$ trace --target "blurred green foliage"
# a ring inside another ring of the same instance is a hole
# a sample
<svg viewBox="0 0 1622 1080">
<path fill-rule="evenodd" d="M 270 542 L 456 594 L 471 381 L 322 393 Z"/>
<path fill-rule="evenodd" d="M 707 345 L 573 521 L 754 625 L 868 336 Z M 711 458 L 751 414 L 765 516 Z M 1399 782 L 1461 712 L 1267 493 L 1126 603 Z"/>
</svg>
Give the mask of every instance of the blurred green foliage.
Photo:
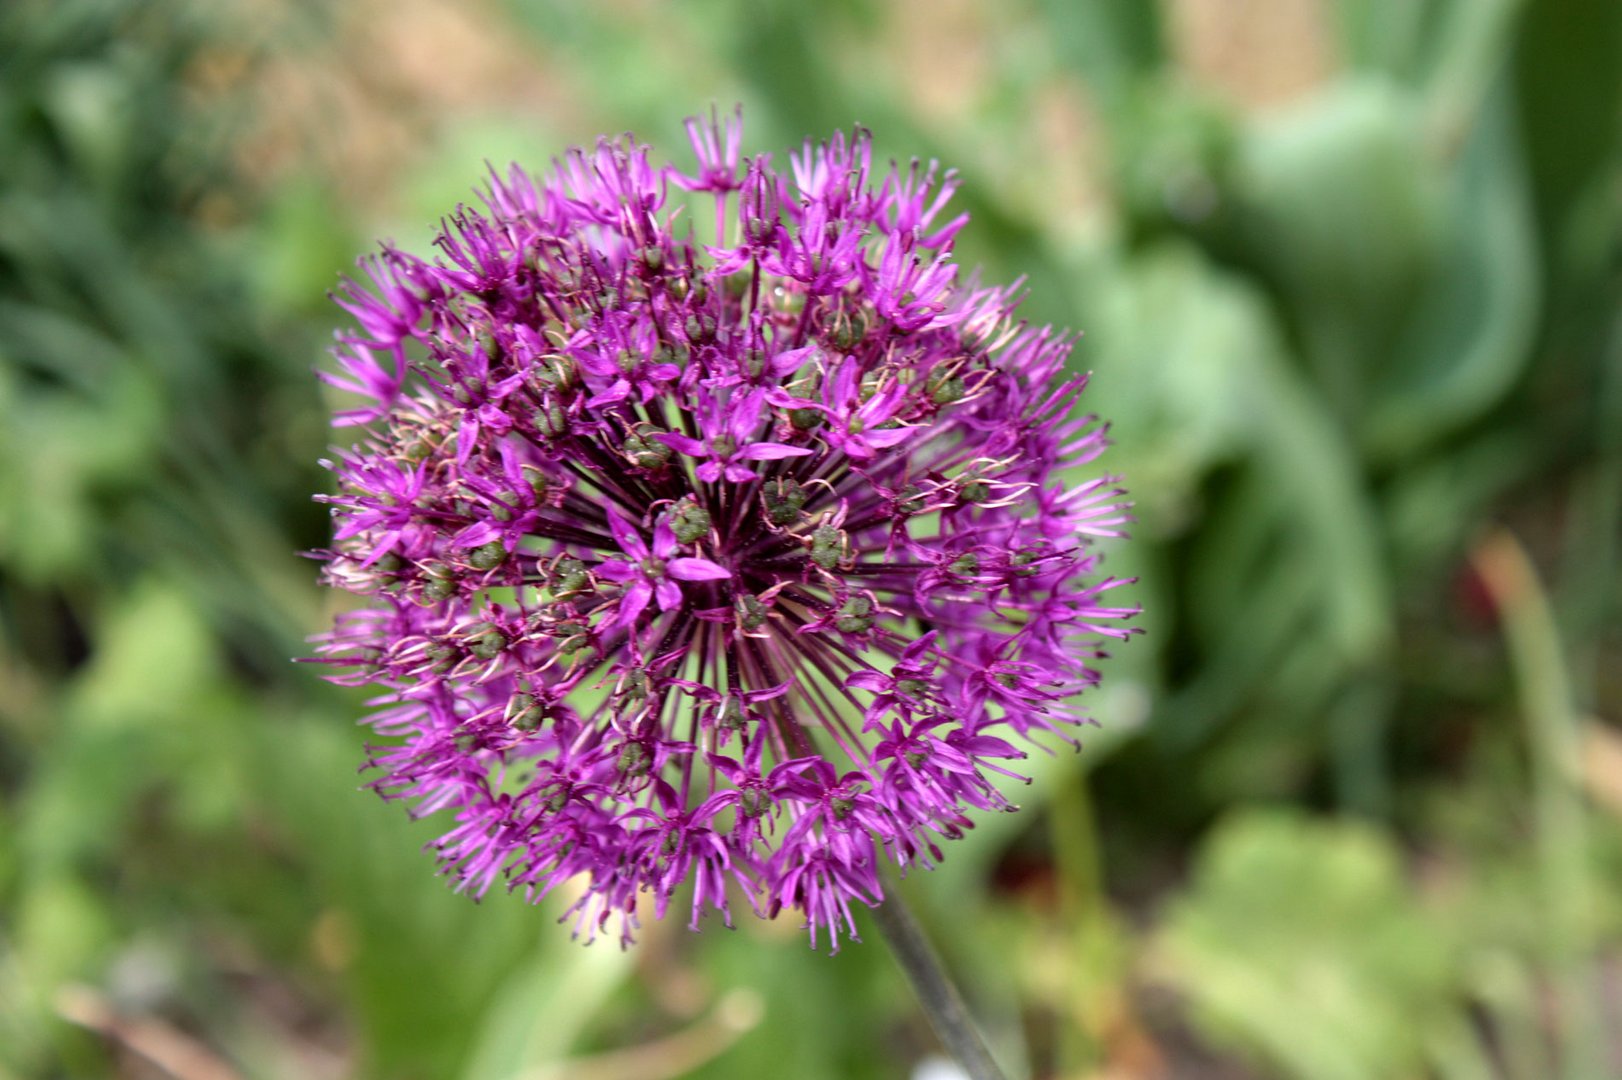
<svg viewBox="0 0 1622 1080">
<path fill-rule="evenodd" d="M 1618 576 L 1622 507 L 1622 7 L 1610 0 L 1348 0 L 1311 4 L 1326 69 L 1284 105 L 1252 109 L 1195 72 L 1186 38 L 1196 1 L 1028 0 L 1011 5 L 692 3 L 280 4 L 17 0 L 0 7 L 0 773 L 0 1076 L 153 1075 L 138 1059 L 180 1044 L 250 1076 L 900 1076 L 933 1045 L 880 948 L 816 957 L 791 925 L 655 931 L 631 954 L 574 946 L 549 912 L 499 898 L 477 907 L 445 891 L 415 848 L 429 833 L 356 790 L 362 703 L 287 661 L 330 616 L 298 551 L 320 545 L 326 407 L 309 372 L 336 317 L 322 295 L 373 235 L 419 243 L 492 158 L 540 163 L 565 144 L 628 128 L 676 153 L 682 116 L 742 100 L 753 147 L 784 148 L 861 120 L 887 155 L 939 157 L 965 172 L 963 257 L 997 279 L 1029 274 L 1031 317 L 1086 329 L 1076 362 L 1095 371 L 1088 404 L 1111 418 L 1141 523 L 1112 566 L 1137 575 L 1149 633 L 1114 661 L 1085 753 L 1037 761 L 1022 813 L 989 821 L 908 891 L 958 967 L 1009 1066 L 1033 1076 L 1608 1077 L 1622 1070 L 1613 982 L 1622 953 L 1620 778 L 1590 766 L 1622 717 Z M 1545 580 L 1502 570 L 1524 548 Z"/>
</svg>

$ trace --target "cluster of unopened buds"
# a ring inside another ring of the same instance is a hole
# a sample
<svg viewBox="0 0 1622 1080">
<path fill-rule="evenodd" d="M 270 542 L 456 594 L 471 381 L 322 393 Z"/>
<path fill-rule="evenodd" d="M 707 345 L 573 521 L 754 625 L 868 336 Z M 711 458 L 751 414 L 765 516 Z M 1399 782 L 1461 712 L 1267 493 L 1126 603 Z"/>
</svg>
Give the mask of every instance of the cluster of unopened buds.
<svg viewBox="0 0 1622 1080">
<path fill-rule="evenodd" d="M 1016 290 L 960 280 L 950 250 L 967 217 L 945 215 L 955 178 L 917 165 L 873 175 L 866 133 L 805 145 L 782 175 L 767 155 L 741 158 L 739 119 L 689 121 L 697 171 L 653 165 L 647 148 L 627 138 L 568 153 L 547 177 L 491 173 L 481 211 L 462 208 L 441 228 L 433 261 L 386 246 L 337 297 L 357 325 L 340 336 L 328 382 L 356 398 L 337 422 L 363 426 L 364 442 L 333 458 L 335 545 L 322 553 L 327 582 L 365 597 L 317 645 L 340 683 L 377 686 L 371 787 L 449 822 L 434 846 L 443 870 L 474 895 L 499 883 L 537 900 L 572 879 L 569 918 L 588 938 L 610 924 L 628 941 L 643 893 L 659 916 L 687 882 L 695 928 L 705 908 L 801 911 L 813 936 L 854 934 L 851 904 L 880 902 L 879 861 L 929 866 L 979 811 L 1013 810 L 991 776 L 1015 779 L 1032 735 L 1073 741 L 1075 695 L 1099 679 L 1090 663 L 1133 611 L 1107 603 L 1095 543 L 1127 522 L 1121 488 L 1087 469 L 1106 446 L 1104 426 L 1075 410 L 1085 379 L 1066 374 L 1067 336 L 1015 322 Z"/>
</svg>

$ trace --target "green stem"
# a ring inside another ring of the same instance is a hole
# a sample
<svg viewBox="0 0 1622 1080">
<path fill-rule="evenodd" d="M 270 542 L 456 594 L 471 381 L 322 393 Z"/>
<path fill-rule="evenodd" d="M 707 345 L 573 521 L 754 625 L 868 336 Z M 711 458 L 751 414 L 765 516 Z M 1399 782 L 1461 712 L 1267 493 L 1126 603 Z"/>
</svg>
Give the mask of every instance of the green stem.
<svg viewBox="0 0 1622 1080">
<path fill-rule="evenodd" d="M 886 867 L 882 872 L 886 899 L 871 911 L 875 921 L 889 944 L 892 954 L 910 981 L 919 1002 L 941 1042 L 973 1080 L 1005 1080 L 1005 1076 L 993 1059 L 975 1027 L 960 994 L 903 898 L 895 874 Z"/>
<path fill-rule="evenodd" d="M 1098 944 L 1105 931 L 1106 904 L 1103 894 L 1100 856 L 1087 772 L 1079 769 L 1074 777 L 1066 777 L 1055 788 L 1048 814 L 1052 855 L 1060 884 L 1059 925 L 1073 932 L 1067 941 L 1074 954 L 1066 984 L 1068 1000 L 1084 1010 L 1093 988 L 1085 976 L 1088 958 L 1098 954 Z M 1089 1073 L 1101 1067 L 1098 1033 L 1083 1023 L 1072 1023 L 1067 1015 L 1057 1034 L 1059 1072 L 1064 1075 Z"/>
<path fill-rule="evenodd" d="M 1580 721 L 1574 709 L 1563 650 L 1552 611 L 1526 551 L 1509 532 L 1500 529 L 1487 537 L 1474 554 L 1476 568 L 1499 609 L 1524 717 L 1531 764 L 1537 852 L 1546 895 L 1544 921 L 1547 925 L 1550 960 L 1560 996 L 1560 1019 L 1566 1049 L 1563 1074 L 1574 1079 L 1604 1075 L 1598 976 L 1592 965 L 1595 891 L 1589 859 L 1586 814 L 1578 784 L 1581 773 Z"/>
</svg>

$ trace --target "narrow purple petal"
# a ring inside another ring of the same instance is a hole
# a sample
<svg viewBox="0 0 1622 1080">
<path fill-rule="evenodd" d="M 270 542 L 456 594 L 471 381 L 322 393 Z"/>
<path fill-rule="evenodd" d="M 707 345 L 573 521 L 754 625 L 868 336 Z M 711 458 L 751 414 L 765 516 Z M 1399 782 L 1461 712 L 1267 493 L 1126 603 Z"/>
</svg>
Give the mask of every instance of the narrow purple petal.
<svg viewBox="0 0 1622 1080">
<path fill-rule="evenodd" d="M 652 555 L 661 559 L 667 559 L 677 548 L 678 544 L 676 536 L 667 520 L 662 518 L 656 523 L 652 548 Z"/>
<path fill-rule="evenodd" d="M 615 582 L 624 582 L 641 576 L 641 571 L 631 563 L 623 560 L 608 560 L 598 565 L 594 570 L 598 577 Z"/>
<path fill-rule="evenodd" d="M 622 551 L 634 559 L 639 560 L 647 558 L 649 553 L 645 543 L 634 527 L 617 512 L 609 512 L 608 523 L 613 536 Z"/>
<path fill-rule="evenodd" d="M 862 438 L 870 446 L 876 449 L 885 449 L 896 445 L 904 441 L 915 433 L 916 429 L 907 427 L 872 430 L 863 433 Z"/>
<path fill-rule="evenodd" d="M 647 607 L 653 595 L 653 589 L 646 581 L 639 578 L 628 587 L 620 602 L 618 622 L 622 625 L 630 625 Z"/>
<path fill-rule="evenodd" d="M 769 363 L 770 372 L 774 377 L 783 378 L 793 374 L 802 366 L 813 358 L 818 350 L 814 345 L 782 352 L 773 357 Z"/>
<path fill-rule="evenodd" d="M 671 577 L 686 581 L 721 580 L 732 578 L 732 573 L 716 563 L 704 558 L 690 557 L 671 559 L 666 565 L 667 571 Z"/>
<path fill-rule="evenodd" d="M 630 396 L 631 386 L 626 380 L 619 380 L 603 391 L 587 399 L 586 403 L 587 407 L 595 409 L 610 406 L 623 401 Z"/>
<path fill-rule="evenodd" d="M 734 456 L 743 460 L 773 460 L 792 457 L 803 457 L 812 455 L 814 451 L 808 448 L 796 447 L 784 444 L 768 442 L 757 442 L 745 447 Z"/>
<path fill-rule="evenodd" d="M 884 693 L 889 692 L 892 682 L 890 678 L 875 671 L 858 671 L 844 680 L 847 687 L 866 690 L 875 693 Z"/>
<path fill-rule="evenodd" d="M 751 437 L 758 425 L 763 405 L 764 391 L 756 390 L 745 395 L 735 403 L 728 429 L 734 439 L 741 442 Z"/>
<path fill-rule="evenodd" d="M 657 433 L 652 438 L 686 455 L 696 457 L 708 457 L 710 452 L 707 444 L 697 439 L 674 433 Z"/>
</svg>

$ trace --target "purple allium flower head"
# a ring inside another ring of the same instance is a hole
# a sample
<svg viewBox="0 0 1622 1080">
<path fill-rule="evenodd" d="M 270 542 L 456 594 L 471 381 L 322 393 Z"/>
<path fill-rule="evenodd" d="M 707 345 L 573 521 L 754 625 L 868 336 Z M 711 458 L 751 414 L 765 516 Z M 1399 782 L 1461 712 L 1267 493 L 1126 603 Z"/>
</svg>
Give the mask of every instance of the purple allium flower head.
<svg viewBox="0 0 1622 1080">
<path fill-rule="evenodd" d="M 1127 523 L 1123 490 L 1088 469 L 1105 445 L 1105 427 L 1074 408 L 1086 380 L 1066 373 L 1069 338 L 1015 321 L 1016 291 L 960 280 L 950 249 L 966 218 L 944 214 L 955 177 L 915 165 L 874 180 L 867 133 L 804 146 L 787 174 L 741 152 L 740 118 L 689 122 L 696 168 L 661 167 L 630 137 L 571 152 L 545 177 L 492 173 L 479 210 L 461 207 L 441 228 L 433 261 L 386 247 L 335 297 L 358 325 L 339 337 L 330 383 L 358 399 L 335 422 L 362 426 L 362 443 L 333 457 L 335 546 L 324 552 L 326 582 L 367 598 L 318 642 L 339 683 L 378 687 L 372 788 L 449 822 L 435 848 L 443 871 L 476 896 L 500 882 L 537 900 L 570 880 L 576 933 L 633 932 L 641 893 L 659 916 L 689 881 L 693 925 L 711 907 L 729 924 L 738 901 L 769 917 L 787 906 L 804 914 L 814 943 L 852 933 L 851 904 L 882 901 L 877 860 L 929 865 L 971 825 L 969 811 L 1013 810 L 990 777 L 1018 777 L 1019 742 L 1046 735 L 1073 742 L 1074 695 L 1099 681 L 1091 662 L 1134 610 L 1109 603 L 1094 544 Z"/>
</svg>

